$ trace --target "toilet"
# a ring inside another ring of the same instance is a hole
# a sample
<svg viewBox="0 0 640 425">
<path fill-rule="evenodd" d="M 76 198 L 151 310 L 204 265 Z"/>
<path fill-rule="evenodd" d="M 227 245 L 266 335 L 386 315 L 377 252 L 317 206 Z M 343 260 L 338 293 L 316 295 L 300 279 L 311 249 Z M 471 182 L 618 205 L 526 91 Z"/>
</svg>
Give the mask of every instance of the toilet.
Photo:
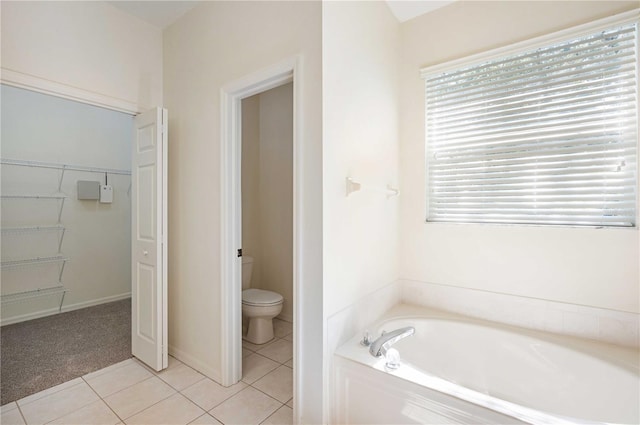
<svg viewBox="0 0 640 425">
<path fill-rule="evenodd" d="M 251 279 L 253 264 L 253 258 L 248 256 L 242 256 L 242 314 L 249 319 L 247 334 L 243 338 L 249 342 L 256 344 L 263 344 L 273 339 L 274 335 L 273 324 L 272 319 L 278 315 L 282 309 L 284 300 L 283 296 L 275 292 L 261 289 L 250 288 Z"/>
</svg>

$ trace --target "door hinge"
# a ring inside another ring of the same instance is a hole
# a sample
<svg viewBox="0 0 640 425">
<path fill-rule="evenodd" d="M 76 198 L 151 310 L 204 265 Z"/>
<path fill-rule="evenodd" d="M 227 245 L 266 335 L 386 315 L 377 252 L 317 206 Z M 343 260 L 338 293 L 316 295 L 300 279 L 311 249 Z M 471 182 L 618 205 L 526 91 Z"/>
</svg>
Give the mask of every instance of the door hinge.
<svg viewBox="0 0 640 425">
<path fill-rule="evenodd" d="M 238 249 L 237 252 L 237 257 L 242 257 L 243 253 L 242 255 L 242 249 Z"/>
</svg>

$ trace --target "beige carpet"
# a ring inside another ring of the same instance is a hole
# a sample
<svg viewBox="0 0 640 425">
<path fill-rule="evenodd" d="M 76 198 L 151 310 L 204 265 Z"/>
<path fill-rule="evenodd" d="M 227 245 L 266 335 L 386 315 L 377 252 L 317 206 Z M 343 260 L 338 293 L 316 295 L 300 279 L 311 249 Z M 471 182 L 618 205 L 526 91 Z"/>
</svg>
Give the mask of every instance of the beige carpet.
<svg viewBox="0 0 640 425">
<path fill-rule="evenodd" d="M 1 327 L 0 372 L 1 405 L 8 403 L 121 361 L 131 357 L 131 300 L 128 299 Z"/>
</svg>

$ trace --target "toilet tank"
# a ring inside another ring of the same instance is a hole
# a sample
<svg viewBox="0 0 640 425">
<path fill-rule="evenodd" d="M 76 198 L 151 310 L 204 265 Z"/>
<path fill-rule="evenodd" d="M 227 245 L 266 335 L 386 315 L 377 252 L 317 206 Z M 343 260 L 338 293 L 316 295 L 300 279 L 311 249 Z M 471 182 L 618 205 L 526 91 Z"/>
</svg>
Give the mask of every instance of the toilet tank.
<svg viewBox="0 0 640 425">
<path fill-rule="evenodd" d="M 254 260 L 253 257 L 247 256 L 242 256 L 242 289 L 246 289 L 250 288 L 252 273 L 253 264 Z"/>
</svg>

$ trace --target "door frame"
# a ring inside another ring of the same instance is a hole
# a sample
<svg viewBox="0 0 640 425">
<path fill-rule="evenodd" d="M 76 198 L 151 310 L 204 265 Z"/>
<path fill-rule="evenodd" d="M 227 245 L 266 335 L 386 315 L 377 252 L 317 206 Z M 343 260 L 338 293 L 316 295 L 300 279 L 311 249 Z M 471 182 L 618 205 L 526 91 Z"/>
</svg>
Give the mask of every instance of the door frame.
<svg viewBox="0 0 640 425">
<path fill-rule="evenodd" d="M 303 230 L 301 224 L 302 198 L 301 194 L 302 182 L 302 137 L 303 133 L 302 116 L 302 94 L 300 78 L 301 56 L 294 56 L 272 66 L 249 75 L 221 87 L 221 153 L 220 157 L 221 205 L 221 265 L 220 270 L 221 294 L 221 385 L 228 386 L 240 381 L 242 375 L 241 270 L 241 259 L 237 255 L 237 249 L 242 247 L 241 232 L 242 228 L 241 207 L 241 158 L 242 134 L 241 103 L 243 99 L 293 81 L 293 266 L 293 286 L 294 334 L 293 351 L 297 364 L 300 358 L 299 331 L 302 327 L 302 315 L 299 307 L 302 298 L 301 275 L 301 244 Z M 299 400 L 297 389 L 301 388 L 299 368 L 294 366 L 294 397 Z M 294 419 L 297 410 L 294 405 Z"/>
</svg>

